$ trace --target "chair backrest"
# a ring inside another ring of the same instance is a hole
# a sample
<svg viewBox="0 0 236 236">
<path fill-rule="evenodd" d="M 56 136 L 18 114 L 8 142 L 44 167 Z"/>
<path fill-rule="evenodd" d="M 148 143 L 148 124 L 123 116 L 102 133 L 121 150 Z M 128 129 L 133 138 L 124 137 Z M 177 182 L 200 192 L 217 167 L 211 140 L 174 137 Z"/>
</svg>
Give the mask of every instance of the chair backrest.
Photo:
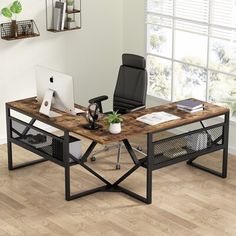
<svg viewBox="0 0 236 236">
<path fill-rule="evenodd" d="M 127 113 L 127 110 L 133 109 L 140 106 L 144 106 L 146 103 L 147 83 L 147 79 L 146 62 L 145 58 L 137 55 L 129 54 L 122 54 L 122 64 L 120 67 L 117 81 L 114 93 L 113 100 L 113 110 L 115 111 L 119 110 L 121 114 Z"/>
</svg>

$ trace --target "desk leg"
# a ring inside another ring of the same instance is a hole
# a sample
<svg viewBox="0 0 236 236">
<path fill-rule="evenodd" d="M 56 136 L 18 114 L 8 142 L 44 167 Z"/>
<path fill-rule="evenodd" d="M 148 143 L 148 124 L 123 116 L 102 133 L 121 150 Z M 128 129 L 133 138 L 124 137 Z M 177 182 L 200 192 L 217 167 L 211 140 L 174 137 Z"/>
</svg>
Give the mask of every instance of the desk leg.
<svg viewBox="0 0 236 236">
<path fill-rule="evenodd" d="M 70 172 L 69 155 L 69 132 L 67 131 L 64 132 L 63 150 L 63 157 L 65 165 L 65 198 L 68 202 L 70 199 Z"/>
<path fill-rule="evenodd" d="M 222 174 L 222 177 L 225 178 L 227 177 L 227 171 L 228 155 L 228 144 L 229 128 L 229 112 L 225 114 L 225 121 L 224 132 L 223 130 L 224 134 L 223 139 L 224 144 L 223 155 Z"/>
<path fill-rule="evenodd" d="M 194 160 L 198 158 L 199 156 L 193 158 L 188 160 L 187 163 L 187 164 L 202 170 L 220 177 L 225 178 L 227 177 L 227 172 L 228 154 L 228 144 L 229 126 L 229 112 L 227 112 L 226 114 L 225 112 L 225 117 L 223 129 L 223 135 L 222 139 L 223 145 L 223 152 L 222 167 L 222 171 L 220 172 L 204 166 L 200 164 L 194 162 Z"/>
<path fill-rule="evenodd" d="M 9 141 L 7 141 L 8 155 L 8 168 L 9 170 L 13 170 L 15 168 L 13 168 L 12 153 L 12 143 Z"/>
<path fill-rule="evenodd" d="M 129 153 L 129 154 L 133 161 L 135 165 L 138 164 L 139 161 L 138 160 L 136 156 L 132 147 L 127 139 L 124 139 L 123 142 L 126 148 Z"/>
<path fill-rule="evenodd" d="M 70 168 L 71 167 L 67 166 L 65 168 L 65 198 L 68 202 L 70 199 Z"/>
<path fill-rule="evenodd" d="M 152 134 L 148 134 L 147 139 L 148 152 L 148 156 L 144 158 L 140 159 L 137 159 L 137 161 L 133 167 L 129 170 L 115 182 L 112 186 L 112 190 L 120 191 L 134 198 L 147 204 L 151 204 L 152 202 L 152 173 L 153 151 L 152 138 Z M 146 173 L 146 197 L 144 197 L 133 192 L 119 185 L 123 182 L 123 181 L 140 167 L 144 165 L 145 162 L 147 162 Z M 131 146 L 130 145 L 128 140 L 123 140 L 124 143 L 126 148 L 133 160 L 135 161 L 136 157 Z"/>
<path fill-rule="evenodd" d="M 146 192 L 147 204 L 151 204 L 152 202 L 152 167 L 153 153 L 152 136 L 152 134 L 148 134 L 147 137 L 147 144 L 148 148 L 147 159 L 147 181 Z"/>
<path fill-rule="evenodd" d="M 36 160 L 30 161 L 20 164 L 14 165 L 13 161 L 12 144 L 12 132 L 13 130 L 12 125 L 12 121 L 10 117 L 11 117 L 10 111 L 11 109 L 6 104 L 6 118 L 7 136 L 7 140 L 8 158 L 8 168 L 9 170 L 13 170 L 22 168 L 33 165 L 43 162 L 47 161 L 48 160 L 43 158 Z M 27 126 L 26 129 L 23 131 L 27 133 L 29 129 Z M 30 123 L 31 124 L 32 122 L 32 125 L 35 121 L 33 118 Z M 20 145 L 19 145 L 19 146 L 23 147 Z"/>
<path fill-rule="evenodd" d="M 11 121 L 9 117 L 10 117 L 10 110 L 8 106 L 6 106 L 6 119 L 7 135 L 7 141 L 8 157 L 8 168 L 9 170 L 13 170 L 13 166 L 12 153 L 12 143 L 10 142 L 11 134 Z"/>
</svg>

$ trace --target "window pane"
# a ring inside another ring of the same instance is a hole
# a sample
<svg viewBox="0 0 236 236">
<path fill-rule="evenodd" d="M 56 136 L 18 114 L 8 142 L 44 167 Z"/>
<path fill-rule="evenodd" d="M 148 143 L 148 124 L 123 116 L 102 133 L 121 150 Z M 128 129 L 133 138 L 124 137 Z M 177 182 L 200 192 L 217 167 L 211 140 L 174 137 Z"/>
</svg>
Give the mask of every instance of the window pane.
<svg viewBox="0 0 236 236">
<path fill-rule="evenodd" d="M 211 4 L 211 22 L 212 24 L 224 26 L 229 27 L 236 27 L 236 16 L 235 12 L 236 8 L 236 1 L 234 0 L 229 0 L 225 1 L 221 0 L 213 0 Z"/>
<path fill-rule="evenodd" d="M 218 70 L 219 71 L 231 73 L 236 75 L 236 46 L 235 42 L 232 42 L 220 39 L 211 38 L 210 43 L 210 56 L 209 67 L 212 69 Z"/>
<path fill-rule="evenodd" d="M 147 24 L 153 24 L 169 28 L 172 28 L 172 20 L 171 18 L 163 17 L 165 16 L 160 16 L 153 14 L 148 14 L 147 17 Z"/>
<path fill-rule="evenodd" d="M 206 66 L 207 56 L 207 37 L 205 36 L 195 34 L 176 30 L 175 33 L 175 59 L 185 62 L 187 62 L 196 65 Z"/>
<path fill-rule="evenodd" d="M 148 92 L 148 94 L 154 96 L 167 100 L 171 100 L 171 61 L 152 56 L 148 56 L 147 59 L 147 67 L 149 79 Z"/>
<path fill-rule="evenodd" d="M 165 56 L 170 58 L 172 53 L 172 30 L 167 28 L 161 27 L 157 25 L 148 25 L 148 37 L 147 44 L 148 42 L 147 48 L 148 52 L 154 54 Z"/>
<path fill-rule="evenodd" d="M 207 74 L 206 69 L 203 69 L 185 64 L 179 63 L 174 63 L 174 100 L 179 100 L 189 98 L 191 97 L 196 98 L 202 100 L 206 100 L 206 84 Z"/>
<path fill-rule="evenodd" d="M 236 117 L 236 77 L 231 77 L 220 73 L 212 72 L 213 71 L 209 72 L 209 101 L 213 102 L 219 105 L 227 107 L 232 110 L 231 111 L 231 115 Z"/>
<path fill-rule="evenodd" d="M 201 22 L 207 22 L 208 20 L 209 4 L 209 0 L 191 0 L 191 2 L 188 0 L 175 0 L 175 16 L 186 19 L 193 20 Z"/>
<path fill-rule="evenodd" d="M 157 13 L 168 15 L 173 15 L 173 0 L 147 0 L 147 11 Z"/>
</svg>

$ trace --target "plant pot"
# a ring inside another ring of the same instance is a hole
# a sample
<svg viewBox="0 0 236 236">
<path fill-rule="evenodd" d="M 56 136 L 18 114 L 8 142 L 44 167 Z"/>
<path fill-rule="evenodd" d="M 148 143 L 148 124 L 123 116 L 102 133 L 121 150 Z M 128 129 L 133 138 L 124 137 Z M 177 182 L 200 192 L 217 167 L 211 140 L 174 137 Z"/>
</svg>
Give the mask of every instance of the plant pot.
<svg viewBox="0 0 236 236">
<path fill-rule="evenodd" d="M 74 6 L 72 5 L 67 5 L 67 10 L 68 12 L 72 12 L 74 10 Z"/>
<path fill-rule="evenodd" d="M 11 35 L 12 37 L 17 38 L 18 34 L 18 26 L 16 20 L 12 20 L 11 25 Z"/>
<path fill-rule="evenodd" d="M 72 29 L 76 28 L 76 22 L 74 21 L 68 21 L 67 23 L 67 27 L 68 29 Z"/>
<path fill-rule="evenodd" d="M 109 127 L 109 132 L 113 134 L 117 134 L 121 132 L 121 123 L 116 123 L 112 124 L 112 122 Z"/>
</svg>

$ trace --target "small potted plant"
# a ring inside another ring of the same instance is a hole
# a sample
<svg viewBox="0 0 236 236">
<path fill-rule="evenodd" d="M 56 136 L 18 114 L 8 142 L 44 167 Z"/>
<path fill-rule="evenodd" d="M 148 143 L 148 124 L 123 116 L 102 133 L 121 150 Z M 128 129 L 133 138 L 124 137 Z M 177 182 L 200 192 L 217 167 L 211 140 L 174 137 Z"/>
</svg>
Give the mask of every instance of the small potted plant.
<svg viewBox="0 0 236 236">
<path fill-rule="evenodd" d="M 67 0 L 66 3 L 67 7 L 67 11 L 70 12 L 72 12 L 74 9 L 74 0 Z"/>
<path fill-rule="evenodd" d="M 114 111 L 106 117 L 107 120 L 109 124 L 109 132 L 113 134 L 117 134 L 121 132 L 121 122 L 124 120 L 121 118 L 121 114 L 118 114 L 118 111 L 114 112 Z"/>
<path fill-rule="evenodd" d="M 11 27 L 12 37 L 17 37 L 18 33 L 17 34 L 18 30 L 16 19 L 17 14 L 21 13 L 22 9 L 22 5 L 21 5 L 20 1 L 16 0 L 9 6 L 11 7 L 4 7 L 1 11 L 2 15 L 7 18 L 10 19 L 11 19 Z"/>
<path fill-rule="evenodd" d="M 74 18 L 68 17 L 67 18 L 66 25 L 68 29 L 71 29 L 76 28 L 76 21 L 74 20 L 72 19 Z"/>
</svg>

